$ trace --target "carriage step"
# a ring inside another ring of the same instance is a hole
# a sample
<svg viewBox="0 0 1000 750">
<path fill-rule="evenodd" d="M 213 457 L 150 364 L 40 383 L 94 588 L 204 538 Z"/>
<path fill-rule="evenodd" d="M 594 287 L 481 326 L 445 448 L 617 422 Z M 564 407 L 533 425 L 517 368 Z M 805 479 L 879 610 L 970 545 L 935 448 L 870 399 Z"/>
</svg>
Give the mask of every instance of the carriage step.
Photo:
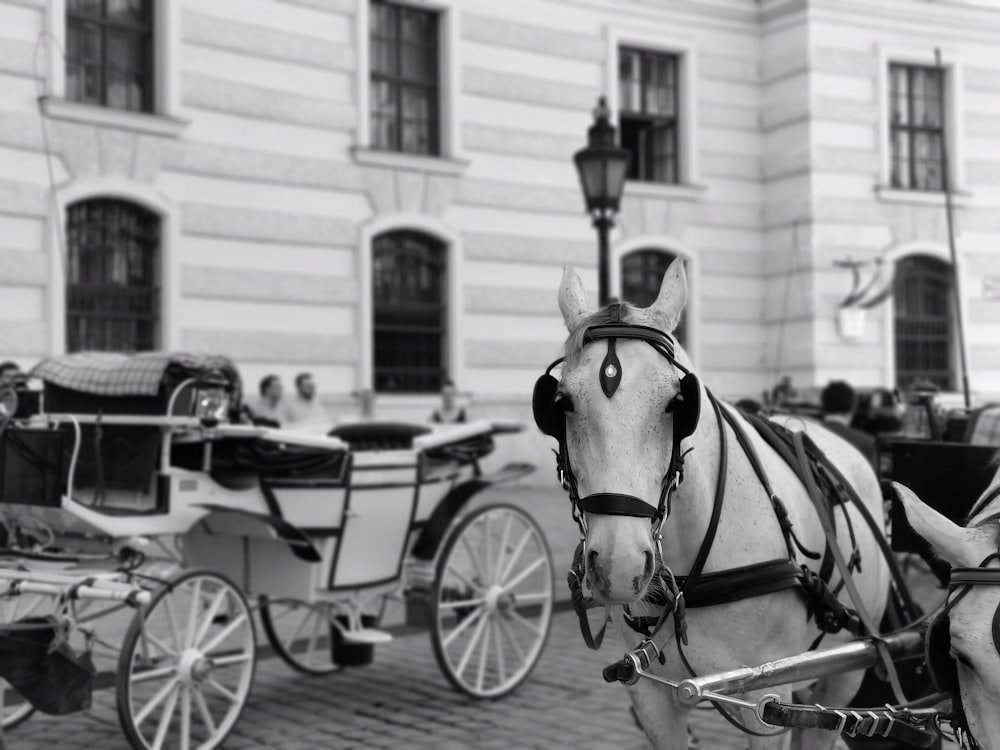
<svg viewBox="0 0 1000 750">
<path fill-rule="evenodd" d="M 361 629 L 347 630 L 343 631 L 342 635 L 344 642 L 351 644 L 363 644 L 372 645 L 386 643 L 392 641 L 393 637 L 390 633 L 372 628 L 359 628 Z"/>
</svg>

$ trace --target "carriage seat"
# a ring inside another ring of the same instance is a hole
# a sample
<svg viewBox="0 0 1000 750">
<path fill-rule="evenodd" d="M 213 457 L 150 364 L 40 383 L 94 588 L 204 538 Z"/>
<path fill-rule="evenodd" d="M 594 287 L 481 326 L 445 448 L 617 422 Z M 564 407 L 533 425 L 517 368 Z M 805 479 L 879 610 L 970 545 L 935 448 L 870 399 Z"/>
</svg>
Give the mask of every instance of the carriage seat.
<svg viewBox="0 0 1000 750">
<path fill-rule="evenodd" d="M 213 441 L 209 474 L 216 483 L 228 489 L 237 491 L 257 488 L 261 481 L 296 479 L 339 483 L 344 477 L 347 451 L 277 442 L 265 439 L 225 438 Z M 202 471 L 204 442 L 174 444 L 171 454 L 171 464 L 194 471 Z"/>
<path fill-rule="evenodd" d="M 340 425 L 327 432 L 328 436 L 337 437 L 349 445 L 352 450 L 361 451 L 390 450 L 403 450 L 412 449 L 414 438 L 432 432 L 429 427 L 411 423 L 389 422 L 361 422 L 357 423 Z"/>
</svg>

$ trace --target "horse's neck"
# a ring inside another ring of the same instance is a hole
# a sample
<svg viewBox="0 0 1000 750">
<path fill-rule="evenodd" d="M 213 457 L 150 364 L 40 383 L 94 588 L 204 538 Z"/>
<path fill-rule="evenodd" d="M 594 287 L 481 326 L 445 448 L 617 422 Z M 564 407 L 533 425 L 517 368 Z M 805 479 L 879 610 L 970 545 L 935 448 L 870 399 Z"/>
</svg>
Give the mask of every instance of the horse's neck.
<svg viewBox="0 0 1000 750">
<path fill-rule="evenodd" d="M 664 561 L 679 574 L 687 573 L 708 534 L 720 481 L 724 482 L 720 523 L 714 539 L 706 571 L 734 567 L 770 559 L 769 549 L 781 550 L 783 545 L 778 524 L 772 520 L 758 525 L 756 520 L 773 514 L 766 492 L 739 443 L 717 416 L 707 391 L 703 386 L 701 417 L 697 428 L 681 449 L 693 448 L 684 461 L 684 480 L 674 494 L 670 517 L 664 525 Z M 727 447 L 726 472 L 720 472 L 721 449 L 723 438 Z M 759 437 L 750 425 L 744 424 L 748 439 L 756 445 Z M 723 413 L 727 407 L 720 403 L 719 408 Z"/>
</svg>

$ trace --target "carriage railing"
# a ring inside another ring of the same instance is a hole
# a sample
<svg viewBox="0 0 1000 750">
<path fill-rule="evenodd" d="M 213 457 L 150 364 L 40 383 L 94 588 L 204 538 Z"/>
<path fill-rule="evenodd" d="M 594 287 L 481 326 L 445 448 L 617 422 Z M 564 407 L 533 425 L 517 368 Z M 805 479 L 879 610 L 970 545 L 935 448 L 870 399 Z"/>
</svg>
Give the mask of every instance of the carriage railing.
<svg viewBox="0 0 1000 750">
<path fill-rule="evenodd" d="M 55 597 L 59 601 L 77 599 L 127 603 L 133 606 L 143 606 L 149 604 L 152 594 L 136 585 L 122 580 L 122 574 L 103 571 L 81 571 L 53 572 L 0 568 L 0 598 L 12 597 L 23 594 L 31 594 Z"/>
</svg>

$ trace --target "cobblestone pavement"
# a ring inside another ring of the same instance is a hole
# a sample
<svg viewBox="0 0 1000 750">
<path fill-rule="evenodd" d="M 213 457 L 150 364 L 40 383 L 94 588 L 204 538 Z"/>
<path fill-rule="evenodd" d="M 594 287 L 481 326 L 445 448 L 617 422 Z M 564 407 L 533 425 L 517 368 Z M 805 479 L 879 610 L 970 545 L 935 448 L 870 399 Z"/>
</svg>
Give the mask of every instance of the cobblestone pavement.
<svg viewBox="0 0 1000 750">
<path fill-rule="evenodd" d="M 454 692 L 438 668 L 426 633 L 407 631 L 391 643 L 377 647 L 373 664 L 314 679 L 295 673 L 274 657 L 261 661 L 247 708 L 225 746 L 234 750 L 287 750 L 369 748 L 499 749 L 569 747 L 638 750 L 649 746 L 631 720 L 624 688 L 604 684 L 599 670 L 622 651 L 610 637 L 599 654 L 589 653 L 579 638 L 575 616 L 570 612 L 557 613 L 550 639 L 534 674 L 517 691 L 498 701 L 475 701 Z M 116 750 L 128 747 L 117 722 L 112 689 L 97 692 L 93 711 L 60 718 L 37 715 L 6 735 L 9 750 Z M 703 749 L 747 747 L 736 731 L 709 712 L 697 712 L 696 725 Z"/>
<path fill-rule="evenodd" d="M 623 687 L 604 684 L 600 670 L 623 652 L 611 634 L 600 653 L 589 652 L 581 640 L 575 616 L 566 607 L 565 575 L 577 538 L 564 495 L 557 490 L 517 489 L 485 493 L 478 502 L 510 501 L 529 509 L 546 531 L 556 565 L 556 592 L 560 600 L 549 641 L 533 676 L 514 693 L 498 701 L 475 702 L 454 691 L 438 668 L 427 633 L 403 627 L 400 608 L 390 608 L 386 618 L 397 639 L 376 648 L 374 664 L 318 678 L 300 675 L 269 654 L 261 659 L 247 708 L 224 747 L 233 750 L 287 750 L 368 748 L 503 749 L 571 747 L 585 749 L 641 750 L 649 746 L 629 715 L 628 699 Z M 112 688 L 96 692 L 93 711 L 62 718 L 37 715 L 5 736 L 8 750 L 123 750 L 128 747 L 117 721 Z M 712 711 L 695 711 L 694 725 L 702 750 L 734 750 L 747 747 L 746 740 Z M 116 634 L 103 632 L 105 640 L 115 642 Z"/>
</svg>

